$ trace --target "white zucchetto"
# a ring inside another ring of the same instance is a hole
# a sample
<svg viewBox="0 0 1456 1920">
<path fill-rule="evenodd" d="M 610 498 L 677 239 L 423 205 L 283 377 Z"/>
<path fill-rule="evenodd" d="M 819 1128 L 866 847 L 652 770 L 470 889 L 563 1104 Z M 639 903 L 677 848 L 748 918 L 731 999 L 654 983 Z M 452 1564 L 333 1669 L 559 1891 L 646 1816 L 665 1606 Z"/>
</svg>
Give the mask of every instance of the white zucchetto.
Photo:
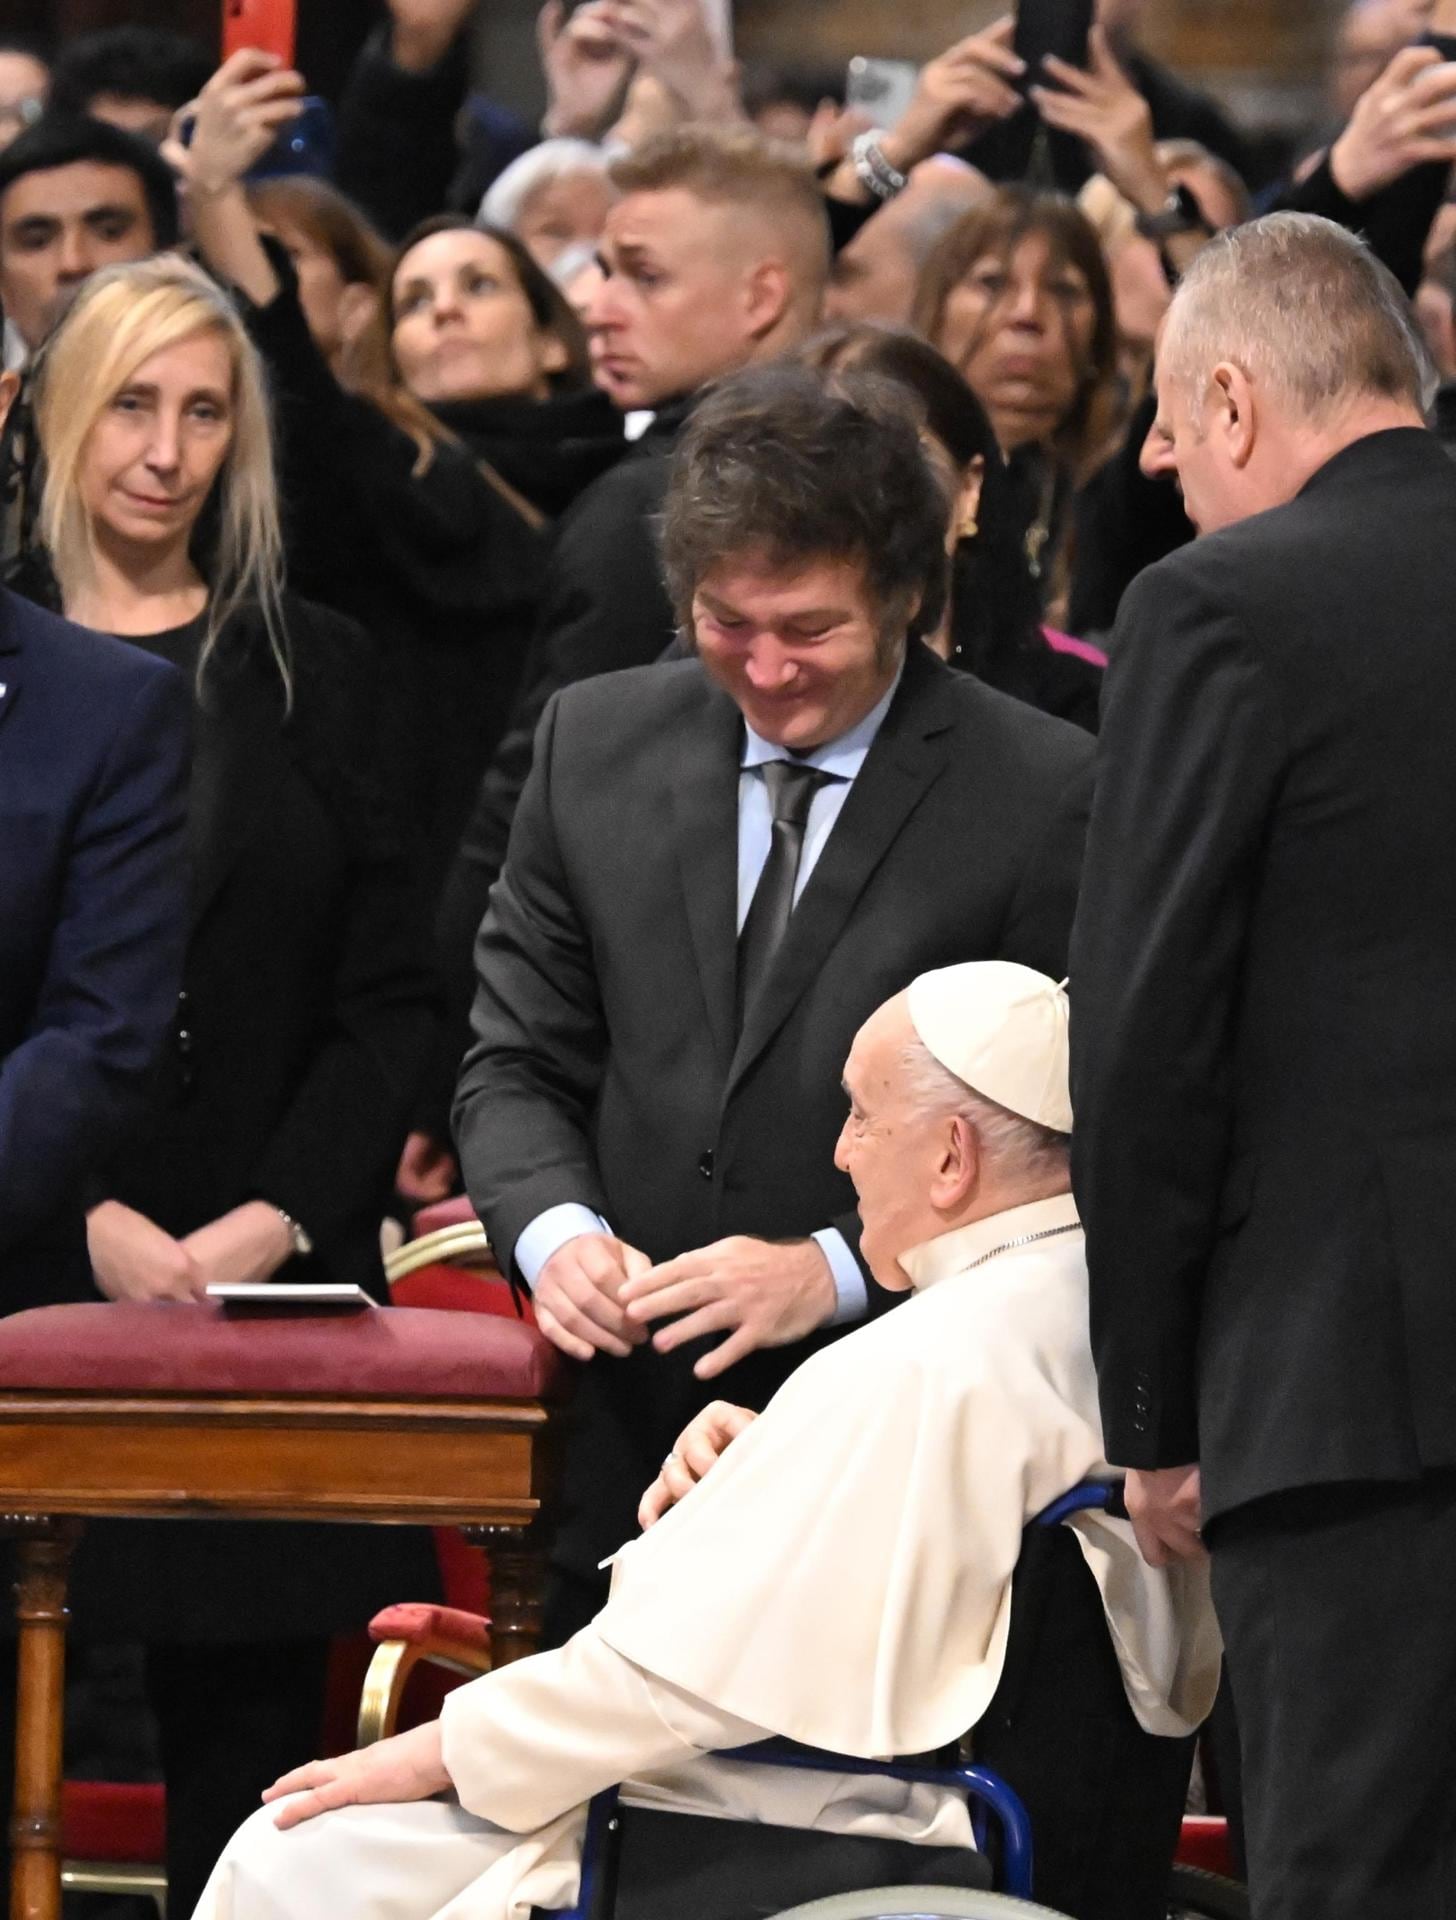
<svg viewBox="0 0 1456 1920">
<path fill-rule="evenodd" d="M 1069 1003 L 1065 989 L 1038 971 L 1005 960 L 959 964 L 920 975 L 908 989 L 908 1009 L 916 1033 L 931 1055 L 977 1093 L 1020 1116 L 1059 1133 L 1071 1133 L 1072 1113 L 1069 1084 Z"/>
</svg>

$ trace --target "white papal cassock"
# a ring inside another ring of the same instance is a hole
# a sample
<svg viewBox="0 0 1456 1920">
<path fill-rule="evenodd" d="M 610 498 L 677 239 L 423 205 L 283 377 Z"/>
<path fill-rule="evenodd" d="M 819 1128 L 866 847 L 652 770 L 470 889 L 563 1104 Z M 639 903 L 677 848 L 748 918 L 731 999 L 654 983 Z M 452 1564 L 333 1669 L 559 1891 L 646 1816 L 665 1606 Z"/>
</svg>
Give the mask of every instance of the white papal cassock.
<svg viewBox="0 0 1456 1920">
<path fill-rule="evenodd" d="M 632 1799 L 704 1812 L 944 1844 L 971 1844 L 965 1806 L 939 1791 L 836 1775 L 793 1776 L 711 1756 L 772 1732 L 859 1757 L 926 1751 L 951 1742 L 980 1718 L 1000 1678 L 1009 1617 L 1011 1580 L 1024 1524 L 1074 1483 L 1106 1475 L 1089 1338 L 1084 1243 L 1070 1195 L 1009 1210 L 944 1236 L 904 1256 L 915 1296 L 807 1361 L 687 1498 L 618 1555 L 609 1604 L 567 1647 L 518 1663 L 453 1692 L 443 1711 L 443 1752 L 456 1797 L 412 1805 L 343 1809 L 280 1835 L 267 1808 L 243 1826 L 214 1872 L 196 1920 L 313 1920 L 332 1911 L 356 1920 L 516 1920 L 574 1899 L 584 1804 L 599 1789 L 630 1778 Z M 1205 1718 L 1217 1683 L 1219 1648 L 1203 1567 L 1147 1568 L 1127 1522 L 1087 1513 L 1071 1523 L 1102 1593 L 1131 1708 L 1149 1732 L 1180 1736 Z"/>
</svg>

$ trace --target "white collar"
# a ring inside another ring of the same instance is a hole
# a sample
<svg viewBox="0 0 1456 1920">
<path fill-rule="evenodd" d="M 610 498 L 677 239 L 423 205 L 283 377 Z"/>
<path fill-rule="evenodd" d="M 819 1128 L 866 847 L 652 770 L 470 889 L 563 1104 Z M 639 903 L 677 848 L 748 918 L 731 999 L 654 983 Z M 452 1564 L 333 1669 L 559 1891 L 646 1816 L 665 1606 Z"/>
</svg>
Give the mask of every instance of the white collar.
<svg viewBox="0 0 1456 1920">
<path fill-rule="evenodd" d="M 1071 1228 L 1081 1229 L 1075 1199 L 1070 1192 L 1003 1210 L 936 1237 L 900 1255 L 900 1264 L 917 1292 L 968 1269 L 991 1254 L 1024 1244 L 1031 1239 L 1063 1232 L 1071 1240 Z"/>
</svg>

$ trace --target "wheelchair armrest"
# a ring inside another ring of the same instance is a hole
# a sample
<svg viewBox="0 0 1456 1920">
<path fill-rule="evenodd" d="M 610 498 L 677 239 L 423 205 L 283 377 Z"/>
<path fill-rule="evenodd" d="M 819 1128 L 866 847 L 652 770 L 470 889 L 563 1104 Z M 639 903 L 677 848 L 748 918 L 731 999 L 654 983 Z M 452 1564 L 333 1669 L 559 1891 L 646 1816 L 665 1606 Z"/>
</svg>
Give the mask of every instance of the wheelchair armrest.
<svg viewBox="0 0 1456 1920">
<path fill-rule="evenodd" d="M 442 1605 L 410 1603 L 383 1609 L 369 1624 L 369 1634 L 378 1644 L 363 1684 L 358 1721 L 358 1745 L 366 1746 L 393 1734 L 406 1684 L 414 1667 L 424 1661 L 472 1679 L 490 1670 L 492 1663 L 490 1623 L 486 1618 Z"/>
<path fill-rule="evenodd" d="M 1108 1481 L 1088 1481 L 1075 1486 L 1037 1514 L 1029 1524 L 1041 1528 L 1051 1528 L 1082 1511 L 1101 1511 L 1115 1518 L 1127 1518 L 1124 1479 L 1118 1478 Z"/>
</svg>

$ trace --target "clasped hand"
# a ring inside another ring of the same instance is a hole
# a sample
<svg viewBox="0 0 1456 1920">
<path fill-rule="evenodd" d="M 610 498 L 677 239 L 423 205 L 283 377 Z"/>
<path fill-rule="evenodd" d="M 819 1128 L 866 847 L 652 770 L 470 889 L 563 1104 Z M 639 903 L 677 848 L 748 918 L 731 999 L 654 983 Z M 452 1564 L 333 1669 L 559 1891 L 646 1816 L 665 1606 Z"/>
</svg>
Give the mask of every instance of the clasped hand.
<svg viewBox="0 0 1456 1920">
<path fill-rule="evenodd" d="M 833 1316 L 837 1295 L 828 1259 L 813 1239 L 779 1243 L 740 1236 L 730 1237 L 638 1273 L 622 1287 L 620 1298 L 630 1324 L 640 1327 L 669 1315 L 682 1315 L 652 1336 L 655 1349 L 663 1354 L 710 1333 L 725 1331 L 729 1336 L 694 1363 L 694 1374 L 700 1380 L 715 1378 L 756 1349 L 789 1344 L 805 1337 Z"/>
<path fill-rule="evenodd" d="M 569 1356 L 587 1362 L 599 1351 L 621 1358 L 646 1341 L 648 1324 L 669 1315 L 682 1316 L 652 1336 L 653 1347 L 661 1354 L 719 1330 L 729 1336 L 694 1364 L 698 1379 L 715 1378 L 753 1350 L 799 1341 L 833 1316 L 837 1295 L 828 1261 L 813 1239 L 779 1244 L 736 1235 L 654 1267 L 646 1254 L 608 1234 L 582 1234 L 565 1243 L 540 1269 L 532 1293 L 540 1330 Z"/>
</svg>

